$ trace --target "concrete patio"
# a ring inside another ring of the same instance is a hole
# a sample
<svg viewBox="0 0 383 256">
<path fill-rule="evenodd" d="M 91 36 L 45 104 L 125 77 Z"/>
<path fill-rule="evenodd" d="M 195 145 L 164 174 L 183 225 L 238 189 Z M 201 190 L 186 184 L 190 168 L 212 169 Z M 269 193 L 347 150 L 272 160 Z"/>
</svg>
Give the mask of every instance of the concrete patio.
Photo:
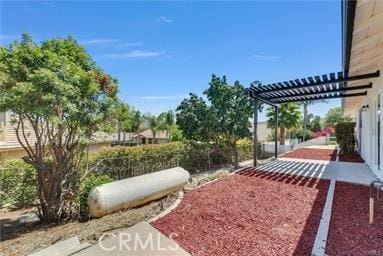
<svg viewBox="0 0 383 256">
<path fill-rule="evenodd" d="M 333 161 L 315 160 L 308 159 L 286 158 L 282 157 L 258 167 L 259 170 L 278 173 L 289 175 L 294 175 L 306 177 L 341 181 L 358 184 L 368 185 L 377 178 L 376 177 L 366 164 L 362 163 L 337 162 Z"/>
</svg>

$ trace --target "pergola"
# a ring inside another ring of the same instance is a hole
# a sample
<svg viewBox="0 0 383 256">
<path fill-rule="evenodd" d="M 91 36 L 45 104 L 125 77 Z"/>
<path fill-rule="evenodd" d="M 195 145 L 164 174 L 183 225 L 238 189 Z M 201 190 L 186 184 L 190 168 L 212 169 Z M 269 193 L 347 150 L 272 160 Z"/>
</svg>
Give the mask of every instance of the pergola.
<svg viewBox="0 0 383 256">
<path fill-rule="evenodd" d="M 333 73 L 298 79 L 263 85 L 257 81 L 250 84 L 250 87 L 245 89 L 246 94 L 253 99 L 254 105 L 253 153 L 253 165 L 257 167 L 257 149 L 258 139 L 257 135 L 258 113 L 258 105 L 260 101 L 275 107 L 275 159 L 278 155 L 278 109 L 282 103 L 338 98 L 355 97 L 367 95 L 367 89 L 372 88 L 372 83 L 371 78 L 379 77 L 380 72 L 379 70 L 375 72 L 352 76 L 348 76 L 348 73 L 341 72 Z M 352 81 L 359 81 L 363 80 L 360 84 L 352 87 L 347 86 L 347 82 Z M 351 93 L 347 91 L 354 91 Z M 371 81 L 365 81 L 369 79 Z"/>
</svg>

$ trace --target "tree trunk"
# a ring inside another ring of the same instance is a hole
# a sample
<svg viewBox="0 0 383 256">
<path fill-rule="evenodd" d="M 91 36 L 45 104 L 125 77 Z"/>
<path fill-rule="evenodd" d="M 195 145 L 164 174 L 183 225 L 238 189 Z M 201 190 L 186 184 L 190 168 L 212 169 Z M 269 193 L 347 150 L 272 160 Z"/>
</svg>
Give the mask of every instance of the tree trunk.
<svg viewBox="0 0 383 256">
<path fill-rule="evenodd" d="M 238 151 L 236 145 L 236 143 L 235 143 L 230 147 L 232 148 L 232 152 L 234 157 L 234 162 L 233 164 L 236 169 L 239 167 L 239 156 Z"/>
<path fill-rule="evenodd" d="M 307 124 L 308 108 L 308 104 L 309 103 L 305 102 L 303 104 L 303 136 L 302 141 L 305 141 L 306 139 L 306 132 Z"/>
<path fill-rule="evenodd" d="M 44 223 L 48 223 L 55 222 L 59 221 L 64 213 L 62 212 L 61 207 L 61 187 L 62 179 L 59 174 L 61 174 L 61 170 L 54 170 L 53 168 L 48 171 L 44 170 L 44 171 L 38 170 L 38 182 L 39 184 L 38 189 L 38 193 L 40 201 L 39 209 L 40 213 L 40 217 Z"/>
<path fill-rule="evenodd" d="M 285 134 L 286 132 L 285 127 L 281 126 L 280 128 L 280 132 L 279 136 L 280 140 L 280 145 L 285 145 Z"/>
</svg>

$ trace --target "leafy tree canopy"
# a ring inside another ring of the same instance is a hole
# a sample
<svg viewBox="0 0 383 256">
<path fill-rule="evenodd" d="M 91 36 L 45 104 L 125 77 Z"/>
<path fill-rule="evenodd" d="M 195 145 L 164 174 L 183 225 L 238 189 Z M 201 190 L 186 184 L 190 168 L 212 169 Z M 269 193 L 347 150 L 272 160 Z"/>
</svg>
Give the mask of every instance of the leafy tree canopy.
<svg viewBox="0 0 383 256">
<path fill-rule="evenodd" d="M 209 141 L 213 139 L 214 135 L 214 131 L 217 123 L 217 119 L 215 111 L 210 107 L 208 107 L 204 100 L 196 95 L 197 94 L 190 93 L 188 98 L 183 100 L 176 110 L 176 123 L 182 131 L 185 138 L 190 140 L 205 141 Z"/>
<path fill-rule="evenodd" d="M 249 99 L 244 93 L 244 87 L 237 81 L 232 85 L 228 84 L 225 75 L 222 78 L 212 75 L 209 87 L 204 93 L 209 101 L 210 106 L 200 97 L 191 93 L 189 98 L 183 100 L 177 109 L 177 124 L 182 131 L 183 135 L 186 139 L 212 143 L 216 145 L 222 144 L 231 148 L 234 154 L 234 164 L 238 164 L 238 155 L 236 149 L 236 144 L 239 139 L 251 136 L 249 128 L 251 124 L 249 120 L 253 113 L 253 107 Z"/>
<path fill-rule="evenodd" d="M 336 123 L 340 122 L 343 122 L 352 121 L 352 118 L 348 116 L 344 116 L 342 112 L 341 107 L 333 107 L 335 108 L 331 108 L 327 113 L 325 119 L 326 124 L 331 124 L 333 127 Z"/>
<path fill-rule="evenodd" d="M 280 130 L 279 132 L 280 144 L 283 145 L 285 144 L 286 129 L 298 128 L 300 126 L 301 122 L 301 114 L 299 104 L 295 103 L 282 103 L 278 111 L 278 126 Z M 267 124 L 269 128 L 274 128 L 275 124 L 275 111 L 274 107 L 269 107 L 266 115 L 268 119 Z"/>
<path fill-rule="evenodd" d="M 76 158 L 82 150 L 81 145 L 100 129 L 104 121 L 111 113 L 112 107 L 116 103 L 117 85 L 117 80 L 102 71 L 96 64 L 82 46 L 77 43 L 73 38 L 45 40 L 40 44 L 35 43 L 28 34 L 23 34 L 21 41 L 15 41 L 7 47 L 0 47 L 0 111 L 9 111 L 13 113 L 16 126 L 16 136 L 28 155 L 24 160 L 34 166 L 37 171 L 39 184 L 40 214 L 45 221 L 55 221 L 63 217 L 72 215 L 68 211 L 74 210 L 69 202 L 72 195 L 72 183 L 75 179 L 76 166 L 79 162 Z"/>
<path fill-rule="evenodd" d="M 314 116 L 313 114 L 309 114 L 307 118 L 308 118 L 308 120 L 307 129 L 313 132 L 317 132 L 322 130 L 321 119 L 321 117 L 319 116 Z"/>
<path fill-rule="evenodd" d="M 251 136 L 249 128 L 250 124 L 249 119 L 253 113 L 253 107 L 247 95 L 245 95 L 243 86 L 237 81 L 232 85 L 228 84 L 225 75 L 221 78 L 213 75 L 208 89 L 204 93 L 211 103 L 211 107 L 215 110 L 218 122 L 216 128 L 219 134 L 224 138 L 226 142 L 233 145 L 239 139 Z"/>
</svg>

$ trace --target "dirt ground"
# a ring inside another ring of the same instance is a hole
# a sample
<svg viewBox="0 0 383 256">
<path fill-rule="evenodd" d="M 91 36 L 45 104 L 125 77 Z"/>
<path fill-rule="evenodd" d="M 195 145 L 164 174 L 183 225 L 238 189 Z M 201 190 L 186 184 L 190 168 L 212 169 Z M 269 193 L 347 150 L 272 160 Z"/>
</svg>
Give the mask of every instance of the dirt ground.
<svg viewBox="0 0 383 256">
<path fill-rule="evenodd" d="M 141 207 L 127 210 L 108 215 L 98 219 L 94 219 L 86 222 L 80 222 L 76 221 L 58 225 L 47 225 L 37 224 L 21 225 L 18 220 L 21 215 L 33 211 L 34 209 L 21 210 L 15 211 L 10 211 L 0 210 L 0 255 L 24 255 L 46 247 L 60 240 L 66 239 L 75 236 L 79 238 L 81 242 L 95 243 L 103 233 L 114 233 L 157 215 L 165 209 L 171 206 L 177 197 L 177 194 L 172 194 L 160 200 L 150 203 Z"/>
<path fill-rule="evenodd" d="M 101 236 L 106 233 L 116 233 L 139 222 L 147 220 L 161 212 L 172 205 L 177 198 L 178 193 L 168 195 L 168 196 L 158 201 L 155 201 L 141 207 L 118 212 L 99 219 L 95 219 L 85 222 L 74 221 L 58 225 L 25 224 L 21 225 L 19 221 L 20 216 L 33 212 L 34 208 L 14 211 L 0 209 L 0 256 L 5 255 L 25 255 L 32 252 L 37 251 L 59 241 L 75 236 L 79 238 L 81 242 L 96 243 Z M 210 172 L 205 172 L 193 175 L 192 180 L 185 187 L 185 191 L 190 191 L 207 182 L 229 175 L 230 170 L 224 168 L 215 170 Z"/>
</svg>

